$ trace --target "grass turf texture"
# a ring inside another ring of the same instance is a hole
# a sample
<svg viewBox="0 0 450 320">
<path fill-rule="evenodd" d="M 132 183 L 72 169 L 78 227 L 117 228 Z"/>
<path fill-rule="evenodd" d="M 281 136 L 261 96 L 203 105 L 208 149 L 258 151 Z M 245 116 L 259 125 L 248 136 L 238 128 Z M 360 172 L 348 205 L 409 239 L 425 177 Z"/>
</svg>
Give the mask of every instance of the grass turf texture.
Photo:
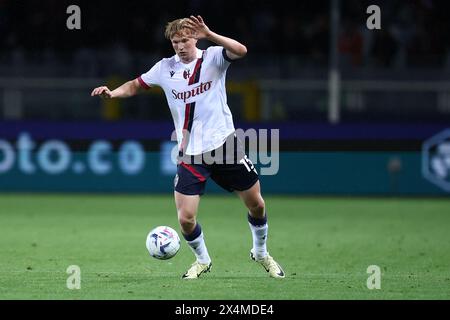
<svg viewBox="0 0 450 320">
<path fill-rule="evenodd" d="M 32 195 L 2 194 L 0 200 L 0 299 L 280 299 L 450 299 L 450 201 L 446 199 L 324 198 L 266 197 L 269 221 L 269 251 L 285 269 L 286 279 L 271 279 L 262 267 L 249 259 L 251 236 L 246 219 L 246 211 L 236 196 L 203 196 L 200 206 L 199 220 L 202 225 L 213 264 L 213 271 L 194 281 L 181 280 L 180 276 L 195 259 L 184 240 L 179 253 L 171 260 L 161 261 L 151 258 L 145 249 L 145 239 L 149 230 L 158 225 L 169 225 L 179 230 L 172 196 L 82 195 Z M 69 265 L 78 265 L 81 269 L 81 290 L 70 290 L 65 286 L 68 275 L 66 270 Z M 379 265 L 381 272 L 381 290 L 369 290 L 366 285 L 369 275 L 366 271 L 369 265 Z"/>
</svg>

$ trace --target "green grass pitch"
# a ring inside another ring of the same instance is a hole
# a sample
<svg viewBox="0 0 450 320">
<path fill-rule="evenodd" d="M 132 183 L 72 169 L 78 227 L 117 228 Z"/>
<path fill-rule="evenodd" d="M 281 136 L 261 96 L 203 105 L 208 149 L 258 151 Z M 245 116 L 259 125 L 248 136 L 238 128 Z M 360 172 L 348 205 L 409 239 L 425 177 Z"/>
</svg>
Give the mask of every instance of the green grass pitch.
<svg viewBox="0 0 450 320">
<path fill-rule="evenodd" d="M 265 196 L 269 220 L 268 250 L 285 269 L 286 279 L 270 279 L 263 268 L 249 259 L 251 236 L 246 218 L 246 210 L 236 196 L 227 195 L 221 196 L 206 195 L 202 198 L 198 219 L 202 225 L 213 264 L 212 272 L 192 281 L 181 280 L 180 276 L 195 259 L 183 239 L 180 251 L 172 260 L 161 261 L 151 258 L 145 249 L 145 239 L 149 230 L 158 225 L 169 225 L 178 230 L 174 202 L 170 195 L 55 195 L 1 194 L 0 202 L 0 299 L 195 299 L 288 299 L 450 299 L 450 199 L 342 198 L 318 198 Z M 71 265 L 78 265 L 81 270 L 81 290 L 68 290 L 66 268 Z M 381 268 L 381 289 L 369 290 L 366 285 L 369 275 L 366 270 L 372 264 Z"/>
</svg>

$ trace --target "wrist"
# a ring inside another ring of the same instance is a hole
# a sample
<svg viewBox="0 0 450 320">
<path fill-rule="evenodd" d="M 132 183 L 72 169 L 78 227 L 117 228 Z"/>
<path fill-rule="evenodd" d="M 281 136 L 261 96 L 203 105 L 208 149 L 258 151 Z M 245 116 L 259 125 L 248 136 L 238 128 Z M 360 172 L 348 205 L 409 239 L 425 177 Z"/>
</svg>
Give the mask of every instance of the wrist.
<svg viewBox="0 0 450 320">
<path fill-rule="evenodd" d="M 206 34 L 205 37 L 206 40 L 210 41 L 215 42 L 214 39 L 216 38 L 217 34 L 212 31 L 209 30 Z"/>
</svg>

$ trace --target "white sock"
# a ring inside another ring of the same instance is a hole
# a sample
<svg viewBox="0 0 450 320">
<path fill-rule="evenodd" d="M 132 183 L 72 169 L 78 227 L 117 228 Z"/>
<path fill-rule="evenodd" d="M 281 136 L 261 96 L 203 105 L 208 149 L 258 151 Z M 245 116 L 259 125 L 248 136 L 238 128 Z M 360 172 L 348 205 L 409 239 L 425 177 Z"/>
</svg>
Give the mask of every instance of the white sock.
<svg viewBox="0 0 450 320">
<path fill-rule="evenodd" d="M 196 257 L 198 262 L 201 264 L 209 264 L 211 261 L 208 251 L 206 247 L 202 231 L 199 236 L 193 240 L 191 241 L 187 241 L 187 244 L 190 246 Z"/>
<path fill-rule="evenodd" d="M 249 220 L 249 225 L 252 233 L 253 243 L 253 248 L 256 260 L 257 259 L 261 259 L 267 256 L 268 255 L 266 243 L 267 241 L 268 230 L 268 226 L 267 222 L 261 225 L 256 225 L 252 224 Z"/>
</svg>

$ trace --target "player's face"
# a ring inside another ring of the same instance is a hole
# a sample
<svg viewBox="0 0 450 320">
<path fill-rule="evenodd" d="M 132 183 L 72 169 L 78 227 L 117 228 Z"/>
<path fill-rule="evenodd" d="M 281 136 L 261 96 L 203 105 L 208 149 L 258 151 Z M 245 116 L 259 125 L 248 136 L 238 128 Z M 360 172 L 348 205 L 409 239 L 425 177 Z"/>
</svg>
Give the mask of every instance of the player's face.
<svg viewBox="0 0 450 320">
<path fill-rule="evenodd" d="M 176 53 L 180 58 L 183 63 L 188 63 L 192 61 L 196 58 L 196 46 L 197 40 L 191 36 L 190 31 L 183 31 L 176 34 L 171 38 L 171 42 L 174 49 Z"/>
</svg>

